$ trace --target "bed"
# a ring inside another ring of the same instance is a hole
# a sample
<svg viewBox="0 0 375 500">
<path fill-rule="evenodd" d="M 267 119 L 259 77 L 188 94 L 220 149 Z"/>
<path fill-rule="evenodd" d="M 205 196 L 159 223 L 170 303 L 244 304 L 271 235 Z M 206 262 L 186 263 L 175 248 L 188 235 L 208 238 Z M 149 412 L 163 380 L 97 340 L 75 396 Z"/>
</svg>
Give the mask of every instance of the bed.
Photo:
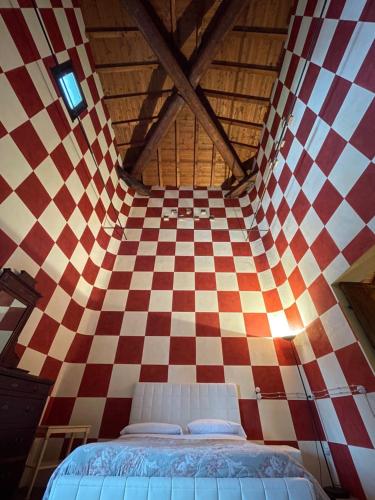
<svg viewBox="0 0 375 500">
<path fill-rule="evenodd" d="M 328 498 L 315 479 L 304 468 L 300 461 L 299 452 L 290 447 L 264 446 L 252 443 L 237 435 L 211 434 L 189 435 L 129 434 L 112 441 L 92 443 L 78 447 L 61 463 L 51 476 L 44 496 L 44 500 L 201 500 L 315 500 L 324 500 Z M 135 385 L 129 424 L 156 422 L 179 424 L 186 430 L 188 422 L 197 419 L 214 418 L 240 423 L 240 417 L 237 390 L 235 384 L 208 384 L 139 383 Z"/>
</svg>

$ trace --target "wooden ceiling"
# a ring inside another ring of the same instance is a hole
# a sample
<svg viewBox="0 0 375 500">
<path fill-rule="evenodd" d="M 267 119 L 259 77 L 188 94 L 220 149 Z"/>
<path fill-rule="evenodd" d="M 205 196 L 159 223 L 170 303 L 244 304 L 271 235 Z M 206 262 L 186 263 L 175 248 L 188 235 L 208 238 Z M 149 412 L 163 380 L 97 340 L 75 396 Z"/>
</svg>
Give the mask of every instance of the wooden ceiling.
<svg viewBox="0 0 375 500">
<path fill-rule="evenodd" d="M 242 163 L 250 159 L 256 154 L 273 84 L 278 74 L 293 0 L 244 0 L 244 6 L 231 29 L 217 46 L 213 60 L 199 82 L 196 93 L 215 121 L 219 120 L 219 128 L 234 150 L 234 154 Z M 168 99 L 176 93 L 175 83 L 167 73 L 154 52 L 147 41 L 131 10 L 135 2 L 124 0 L 81 0 L 81 7 L 96 66 L 102 85 L 106 102 L 112 121 L 118 148 L 125 169 L 131 171 L 145 146 L 150 144 L 150 129 L 158 126 L 159 114 Z M 175 186 L 219 186 L 232 175 L 229 167 L 204 129 L 199 114 L 194 114 L 188 104 L 184 104 L 148 161 L 141 165 L 137 176 L 146 185 Z M 165 30 L 164 37 L 185 74 L 191 75 L 189 60 L 195 58 L 205 38 L 204 32 L 223 7 L 223 2 L 216 0 L 142 0 L 156 26 L 160 23 Z"/>
</svg>

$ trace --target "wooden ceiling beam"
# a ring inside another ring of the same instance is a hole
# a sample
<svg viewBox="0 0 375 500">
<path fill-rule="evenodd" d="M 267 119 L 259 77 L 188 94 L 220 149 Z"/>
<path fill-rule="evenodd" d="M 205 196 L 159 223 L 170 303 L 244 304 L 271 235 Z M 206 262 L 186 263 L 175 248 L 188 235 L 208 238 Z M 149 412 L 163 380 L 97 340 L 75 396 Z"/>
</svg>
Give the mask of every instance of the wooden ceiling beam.
<svg viewBox="0 0 375 500">
<path fill-rule="evenodd" d="M 253 104 L 263 105 L 264 106 L 268 106 L 270 101 L 269 97 L 256 96 L 223 91 L 219 90 L 202 88 L 203 91 L 207 97 L 214 97 L 220 99 L 224 99 L 235 100 Z"/>
<path fill-rule="evenodd" d="M 230 118 L 231 117 L 225 117 L 217 115 L 217 117 L 221 122 L 232 125 L 236 126 L 240 126 L 240 127 L 253 129 L 262 130 L 264 124 L 260 123 L 250 122 L 242 120 Z"/>
<path fill-rule="evenodd" d="M 141 0 L 123 0 L 123 4 L 134 19 L 157 57 L 174 82 L 183 99 L 179 97 L 173 107 L 169 106 L 164 110 L 163 119 L 163 129 L 159 126 L 154 128 L 158 131 L 151 134 L 145 147 L 134 166 L 132 171 L 133 175 L 139 175 L 145 167 L 157 146 L 175 119 L 185 100 L 194 113 L 224 159 L 238 179 L 243 179 L 244 173 L 239 158 L 223 132 L 218 127 L 196 93 L 195 88 L 199 80 L 211 62 L 219 44 L 225 34 L 232 29 L 234 23 L 242 9 L 248 2 L 241 0 L 229 0 L 221 4 L 219 21 L 210 35 L 202 44 L 199 53 L 188 80 L 176 57 L 160 32 L 153 19 Z"/>
<path fill-rule="evenodd" d="M 173 89 L 167 89 L 163 90 L 154 91 L 142 92 L 131 93 L 117 94 L 113 94 L 104 96 L 104 101 L 109 102 L 109 101 L 125 99 L 131 98 L 144 97 L 152 96 L 153 97 L 164 97 L 162 96 L 171 94 Z"/>
<path fill-rule="evenodd" d="M 279 68 L 275 66 L 261 65 L 245 63 L 230 61 L 213 61 L 209 69 L 224 70 L 228 69 L 232 70 L 232 69 L 251 72 L 251 73 L 267 75 L 273 76 L 277 76 L 279 72 Z"/>
<path fill-rule="evenodd" d="M 141 61 L 143 62 L 122 63 L 100 64 L 96 64 L 95 68 L 98 73 L 124 73 L 136 71 L 149 70 L 153 70 L 159 66 L 159 61 L 153 61 L 145 62 Z"/>
</svg>

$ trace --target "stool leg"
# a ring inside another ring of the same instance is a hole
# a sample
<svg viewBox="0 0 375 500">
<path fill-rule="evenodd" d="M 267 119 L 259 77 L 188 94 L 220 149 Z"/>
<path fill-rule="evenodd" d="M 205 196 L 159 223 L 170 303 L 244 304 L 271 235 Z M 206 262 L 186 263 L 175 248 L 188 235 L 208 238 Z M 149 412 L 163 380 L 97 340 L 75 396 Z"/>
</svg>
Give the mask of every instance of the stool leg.
<svg viewBox="0 0 375 500">
<path fill-rule="evenodd" d="M 43 445 L 42 446 L 41 451 L 34 469 L 33 475 L 27 492 L 26 499 L 24 500 L 29 500 L 32 490 L 34 486 L 39 469 L 47 446 L 49 438 L 49 434 L 47 433 L 44 439 Z"/>
<path fill-rule="evenodd" d="M 67 450 L 65 456 L 68 456 L 71 451 L 72 446 L 74 438 L 74 434 L 72 433 L 69 441 Z"/>
<path fill-rule="evenodd" d="M 86 430 L 84 434 L 83 444 L 86 444 L 88 439 L 89 431 L 90 430 Z"/>
</svg>

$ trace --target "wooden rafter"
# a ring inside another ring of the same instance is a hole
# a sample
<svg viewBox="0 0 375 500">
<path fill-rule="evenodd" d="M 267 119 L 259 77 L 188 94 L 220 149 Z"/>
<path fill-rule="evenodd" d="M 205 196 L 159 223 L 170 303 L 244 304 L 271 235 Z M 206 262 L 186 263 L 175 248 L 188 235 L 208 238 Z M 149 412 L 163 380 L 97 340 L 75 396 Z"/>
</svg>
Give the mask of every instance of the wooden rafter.
<svg viewBox="0 0 375 500">
<path fill-rule="evenodd" d="M 101 64 L 96 65 L 96 71 L 100 73 L 124 73 L 136 71 L 149 70 L 153 70 L 159 66 L 158 61 L 151 61 L 149 62 L 141 62 L 123 63 Z"/>
<path fill-rule="evenodd" d="M 121 143 L 117 143 L 117 147 L 120 148 L 124 149 L 133 148 L 138 148 L 144 146 L 144 141 L 138 141 L 136 142 L 132 141 L 134 142 Z"/>
<path fill-rule="evenodd" d="M 153 122 L 157 121 L 159 117 L 157 116 L 154 116 L 150 117 L 140 117 L 133 119 L 124 120 L 112 121 L 112 126 L 123 127 L 141 122 Z"/>
<path fill-rule="evenodd" d="M 136 23 L 163 66 L 173 80 L 180 94 L 190 107 L 224 159 L 238 179 L 242 179 L 244 175 L 239 158 L 229 143 L 224 133 L 219 128 L 196 93 L 195 88 L 200 78 L 213 58 L 219 41 L 233 26 L 235 20 L 246 2 L 242 0 L 228 0 L 222 10 L 226 11 L 226 15 L 221 14 L 218 25 L 221 28 L 213 32 L 204 47 L 200 52 L 200 57 L 196 60 L 189 79 L 187 78 L 176 57 L 162 35 L 148 11 L 141 0 L 126 0 L 124 4 L 131 16 L 135 19 Z M 183 104 L 179 103 L 172 108 L 169 106 L 164 112 L 164 129 L 160 130 L 160 126 L 155 128 L 160 132 L 150 136 L 146 146 L 139 157 L 132 171 L 135 176 L 141 173 L 158 144 L 165 134 L 172 122 L 171 117 L 176 117 Z"/>
<path fill-rule="evenodd" d="M 250 95 L 224 91 L 212 89 L 208 89 L 204 88 L 203 91 L 207 97 L 213 97 L 221 99 L 225 99 L 241 101 L 251 104 L 256 104 L 266 106 L 268 106 L 270 99 L 269 97 L 257 96 Z"/>
<path fill-rule="evenodd" d="M 106 27 L 91 27 L 86 29 L 86 34 L 92 39 L 122 38 L 126 33 L 139 32 L 138 27 L 121 27 L 110 26 Z M 233 32 L 241 32 L 249 34 L 258 34 L 271 37 L 285 39 L 288 33 L 288 30 L 284 28 L 256 26 L 242 26 L 238 25 L 233 27 Z"/>
<path fill-rule="evenodd" d="M 282 28 L 273 27 L 269 27 L 259 26 L 261 27 L 253 26 L 244 26 L 236 25 L 233 29 L 234 32 L 239 32 L 249 34 L 259 34 L 264 36 L 268 36 L 278 38 L 285 39 L 288 33 L 288 29 Z"/>
<path fill-rule="evenodd" d="M 231 143 L 236 146 L 249 149 L 255 152 L 258 150 L 258 147 L 253 145 L 240 142 L 232 140 L 231 139 Z"/>
<path fill-rule="evenodd" d="M 235 69 L 244 71 L 248 71 L 257 74 L 268 74 L 272 76 L 276 76 L 279 72 L 279 68 L 275 66 L 260 65 L 254 64 L 243 63 L 231 61 L 213 61 L 209 69 L 225 70 L 226 69 Z"/>
<path fill-rule="evenodd" d="M 231 125 L 252 129 L 262 130 L 264 124 L 260 123 L 250 122 L 242 120 L 232 118 L 228 117 L 225 117 L 217 115 L 217 117 L 222 123 L 226 123 Z"/>
<path fill-rule="evenodd" d="M 85 29 L 86 33 L 89 37 L 94 39 L 111 38 L 121 38 L 125 33 L 132 32 L 137 32 L 139 31 L 137 27 L 124 27 L 106 26 L 108 27 L 102 26 L 97 27 L 90 27 Z"/>
<path fill-rule="evenodd" d="M 172 89 L 167 89 L 163 90 L 143 92 L 129 93 L 117 94 L 113 94 L 104 96 L 104 101 L 107 102 L 115 100 L 129 99 L 132 98 L 146 97 L 150 96 L 157 97 L 161 97 L 164 95 L 168 95 L 172 93 Z"/>
</svg>

